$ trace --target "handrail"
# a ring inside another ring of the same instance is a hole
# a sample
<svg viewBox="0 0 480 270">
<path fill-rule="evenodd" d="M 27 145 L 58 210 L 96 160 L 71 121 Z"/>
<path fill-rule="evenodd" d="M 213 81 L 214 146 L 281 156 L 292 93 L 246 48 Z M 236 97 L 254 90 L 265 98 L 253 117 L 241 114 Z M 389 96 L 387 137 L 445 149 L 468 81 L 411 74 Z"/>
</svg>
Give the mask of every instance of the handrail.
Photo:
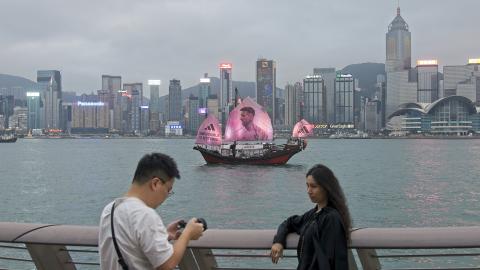
<svg viewBox="0 0 480 270">
<path fill-rule="evenodd" d="M 377 255 L 376 249 L 463 249 L 480 248 L 480 226 L 470 227 L 404 228 L 364 228 L 356 229 L 352 232 L 349 257 L 351 270 L 357 270 L 356 260 L 360 261 L 362 269 L 375 270 L 381 269 L 380 259 L 406 257 L 424 257 L 479 256 L 478 251 L 460 253 L 444 252 L 440 254 L 413 254 Z M 9 222 L 0 222 L 0 243 L 24 244 L 33 262 L 38 269 L 76 269 L 75 265 L 97 265 L 99 261 L 75 263 L 69 253 L 96 253 L 96 250 L 71 249 L 66 247 L 98 247 L 98 226 L 65 225 L 17 223 Z M 247 258 L 252 259 L 265 257 L 267 253 L 246 254 L 233 251 L 236 250 L 266 250 L 270 249 L 275 230 L 248 230 L 208 229 L 199 240 L 189 242 L 189 249 L 179 266 L 180 270 L 218 269 L 216 259 L 231 257 Z M 297 234 L 290 234 L 287 238 L 287 249 L 295 249 L 299 238 Z M 232 250 L 222 254 L 214 254 L 211 250 Z M 0 259 L 27 261 L 23 259 L 0 257 Z M 357 254 L 357 260 L 352 252 L 354 249 Z M 0 248 L 10 248 L 2 244 Z M 462 269 L 458 266 L 451 269 Z M 20 249 L 12 245 L 12 249 Z M 288 258 L 296 257 L 288 254 Z M 480 267 L 470 269 L 480 269 Z"/>
<path fill-rule="evenodd" d="M 434 227 L 412 228 L 363 228 L 354 230 L 351 235 L 350 248 L 402 249 L 461 248 L 471 248 L 480 247 L 480 226 L 472 226 L 468 227 Z M 0 242 L 64 245 L 87 246 L 98 246 L 98 226 L 59 225 L 49 226 L 45 224 L 39 224 L 0 222 Z M 191 241 L 189 247 L 196 248 L 239 249 L 261 249 L 270 248 L 276 230 L 240 230 L 218 229 L 208 229 L 199 240 Z M 298 241 L 298 235 L 290 234 L 287 239 L 287 248 L 295 248 Z M 17 239 L 16 239 L 21 234 L 25 234 Z"/>
</svg>

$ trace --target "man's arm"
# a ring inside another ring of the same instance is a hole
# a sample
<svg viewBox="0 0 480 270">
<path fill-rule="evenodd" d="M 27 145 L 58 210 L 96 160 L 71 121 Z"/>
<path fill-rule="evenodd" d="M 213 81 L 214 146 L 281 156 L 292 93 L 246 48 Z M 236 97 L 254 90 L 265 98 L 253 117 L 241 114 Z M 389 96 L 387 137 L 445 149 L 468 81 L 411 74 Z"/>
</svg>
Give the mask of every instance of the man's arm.
<svg viewBox="0 0 480 270">
<path fill-rule="evenodd" d="M 173 246 L 173 253 L 171 257 L 160 266 L 155 269 L 160 270 L 170 270 L 175 268 L 180 262 L 184 254 L 188 244 L 190 240 L 197 240 L 201 236 L 204 229 L 202 224 L 196 222 L 196 218 L 192 218 L 187 224 L 184 230 L 180 236 L 175 242 Z"/>
</svg>

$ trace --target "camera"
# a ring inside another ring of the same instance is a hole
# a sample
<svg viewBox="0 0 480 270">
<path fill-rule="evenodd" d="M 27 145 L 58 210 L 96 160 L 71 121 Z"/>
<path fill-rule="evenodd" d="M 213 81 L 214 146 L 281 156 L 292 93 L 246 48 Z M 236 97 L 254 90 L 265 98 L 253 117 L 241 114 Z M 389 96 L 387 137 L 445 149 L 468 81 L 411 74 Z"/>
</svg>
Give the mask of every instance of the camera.
<svg viewBox="0 0 480 270">
<path fill-rule="evenodd" d="M 208 227 L 207 228 L 207 223 L 205 219 L 203 218 L 197 218 L 197 223 L 201 223 L 203 225 L 204 231 L 206 231 Z M 182 229 L 186 227 L 187 223 L 186 221 L 182 220 L 181 219 L 178 223 L 177 229 Z"/>
</svg>

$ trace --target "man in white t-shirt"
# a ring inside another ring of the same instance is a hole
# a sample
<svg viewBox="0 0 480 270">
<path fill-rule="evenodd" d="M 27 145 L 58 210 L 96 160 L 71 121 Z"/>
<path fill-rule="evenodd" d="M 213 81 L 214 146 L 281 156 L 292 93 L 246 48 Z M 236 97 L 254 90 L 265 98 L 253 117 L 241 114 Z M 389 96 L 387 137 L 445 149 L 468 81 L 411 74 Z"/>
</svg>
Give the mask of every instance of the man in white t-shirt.
<svg viewBox="0 0 480 270">
<path fill-rule="evenodd" d="M 115 237 L 119 251 L 129 269 L 172 269 L 176 267 L 182 258 L 190 240 L 196 240 L 201 236 L 204 229 L 202 224 L 196 222 L 196 218 L 192 218 L 187 224 L 183 232 L 177 230 L 178 221 L 172 223 L 165 227 L 161 218 L 155 210 L 171 194 L 175 178 L 180 178 L 176 163 L 171 157 L 160 153 L 153 153 L 144 156 L 139 162 L 131 185 L 124 197 L 116 199 L 105 207 L 101 215 L 99 233 L 99 249 L 101 269 L 124 269 L 119 262 L 119 257 L 112 236 L 112 208 L 113 210 L 113 225 Z M 175 240 L 173 246 L 168 240 Z"/>
</svg>

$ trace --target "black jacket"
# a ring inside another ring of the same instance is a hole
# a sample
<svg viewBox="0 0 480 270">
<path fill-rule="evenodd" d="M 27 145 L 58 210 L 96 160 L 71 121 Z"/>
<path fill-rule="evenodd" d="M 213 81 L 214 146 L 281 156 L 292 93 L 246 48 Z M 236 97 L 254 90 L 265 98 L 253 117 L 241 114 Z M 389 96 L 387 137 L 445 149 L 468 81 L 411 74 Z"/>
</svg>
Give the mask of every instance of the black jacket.
<svg viewBox="0 0 480 270">
<path fill-rule="evenodd" d="M 286 238 L 288 234 L 294 232 L 300 235 L 297 251 L 298 259 L 299 263 L 297 269 L 305 270 L 309 269 L 330 270 L 348 270 L 348 263 L 347 242 L 345 236 L 345 231 L 341 217 L 337 210 L 328 206 L 316 213 L 317 208 L 314 208 L 301 216 L 296 215 L 290 217 L 281 224 L 278 229 L 275 237 L 273 243 L 279 243 L 286 247 Z"/>
</svg>

